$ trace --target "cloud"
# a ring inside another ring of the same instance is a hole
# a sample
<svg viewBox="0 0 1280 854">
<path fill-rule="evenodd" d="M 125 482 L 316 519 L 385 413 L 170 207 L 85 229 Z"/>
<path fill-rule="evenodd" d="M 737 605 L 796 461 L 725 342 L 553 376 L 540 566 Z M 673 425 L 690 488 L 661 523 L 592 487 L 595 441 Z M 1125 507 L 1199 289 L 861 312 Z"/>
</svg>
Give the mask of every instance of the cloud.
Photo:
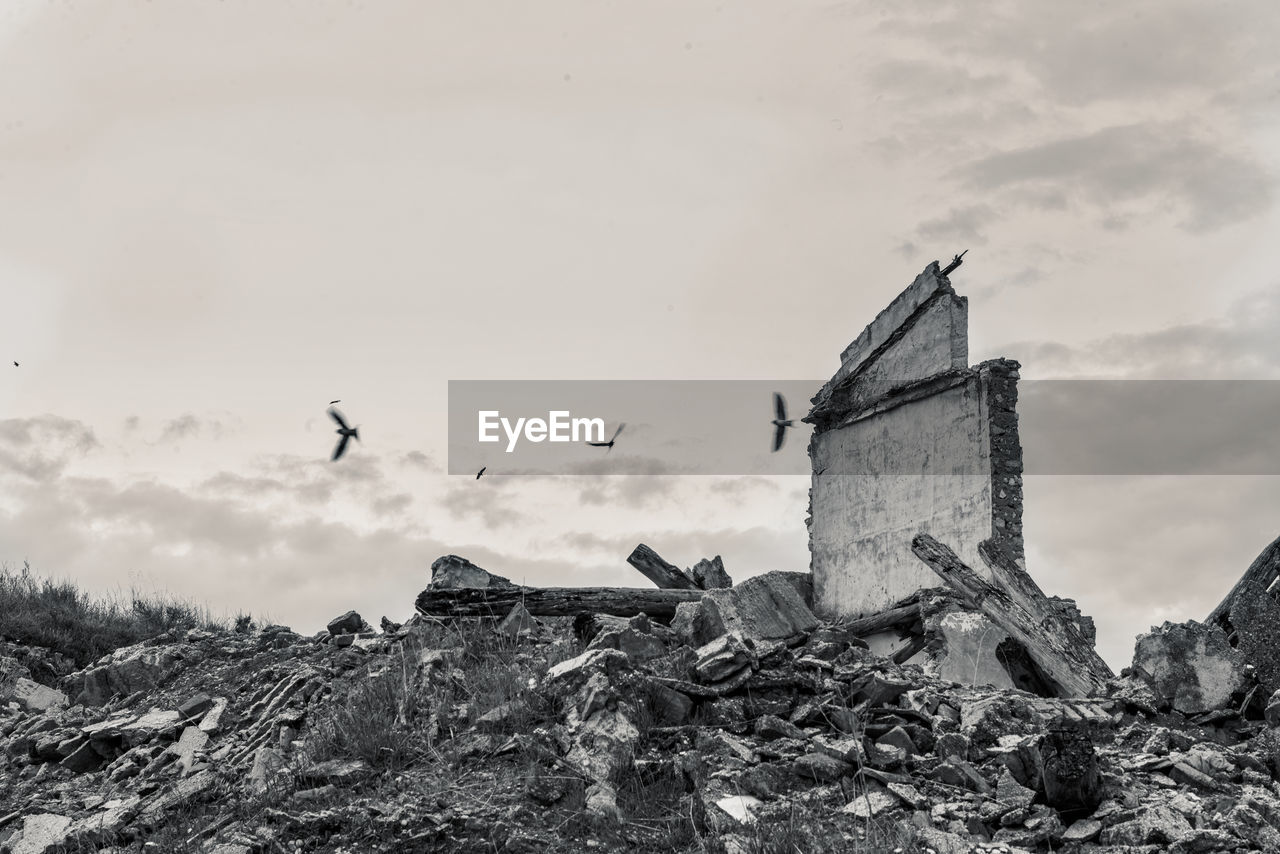
<svg viewBox="0 0 1280 854">
<path fill-rule="evenodd" d="M 188 412 L 178 417 L 166 421 L 156 444 L 174 443 L 190 438 L 202 438 L 221 439 L 228 433 L 228 426 L 220 419 L 213 417 L 200 417 Z"/>
<path fill-rule="evenodd" d="M 1070 187 L 1088 202 L 1111 214 L 1113 206 L 1138 204 L 1149 215 L 1159 215 L 1171 202 L 1183 211 L 1179 227 L 1192 232 L 1210 231 L 1260 215 L 1272 202 L 1273 177 L 1257 159 L 1196 133 L 1190 125 L 1171 123 L 1139 123 L 1104 128 L 992 154 L 964 165 L 957 172 L 967 186 L 977 190 L 1029 189 L 1050 192 L 1059 187 Z"/>
<path fill-rule="evenodd" d="M 50 481 L 60 475 L 73 459 L 82 457 L 100 446 L 92 428 L 80 421 L 53 415 L 43 415 L 37 417 L 0 420 L 0 472 L 9 471 L 38 482 Z"/>
<path fill-rule="evenodd" d="M 988 240 L 981 230 L 998 217 L 996 213 L 989 205 L 979 204 L 960 208 L 952 208 L 945 216 L 923 221 L 917 229 L 922 238 L 935 241 L 949 239 L 984 246 Z"/>
<path fill-rule="evenodd" d="M 1135 333 L 1119 333 L 1078 345 L 1054 341 L 1032 341 L 1011 343 L 1001 350 L 1016 354 L 1024 366 L 1023 376 L 1157 379 L 1280 379 L 1280 339 L 1274 333 L 1280 325 L 1280 292 L 1274 287 L 1238 298 L 1220 317 Z"/>
<path fill-rule="evenodd" d="M 444 508 L 451 517 L 457 520 L 479 518 L 487 528 L 494 531 L 511 528 L 528 521 L 529 517 L 516 508 L 521 502 L 492 485 L 498 481 L 477 481 L 473 479 L 464 485 L 450 486 L 446 491 L 443 502 Z"/>
</svg>

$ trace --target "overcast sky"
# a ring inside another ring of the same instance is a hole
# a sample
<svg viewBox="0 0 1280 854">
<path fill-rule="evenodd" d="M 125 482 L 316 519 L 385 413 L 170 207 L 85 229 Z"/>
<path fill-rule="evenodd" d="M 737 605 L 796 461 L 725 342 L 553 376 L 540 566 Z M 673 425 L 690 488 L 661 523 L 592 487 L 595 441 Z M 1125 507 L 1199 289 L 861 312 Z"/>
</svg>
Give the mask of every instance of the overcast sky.
<svg viewBox="0 0 1280 854">
<path fill-rule="evenodd" d="M 1025 377 L 1280 378 L 1277 176 L 1280 172 L 1280 10 L 1272 3 L 966 3 L 960 13 L 934 3 L 506 2 L 8 2 L 0 5 L 0 357 L 0 558 L 98 589 L 162 589 L 231 613 L 247 609 L 310 633 L 347 608 L 404 620 L 437 555 L 453 552 L 528 584 L 644 584 L 623 560 L 640 540 L 682 565 L 719 553 L 733 576 L 807 567 L 806 477 L 469 478 L 445 476 L 447 382 L 451 379 L 827 379 L 845 346 L 928 262 L 970 250 L 952 283 L 970 299 L 970 359 L 1018 358 Z M 1101 651 L 1116 668 L 1129 663 L 1134 635 L 1156 622 L 1204 617 L 1280 528 L 1280 484 L 1275 477 L 1029 477 L 1025 515 L 1028 568 L 1048 591 L 1075 598 L 1098 620 Z M 339 397 L 363 441 L 335 465 L 325 404 Z"/>
</svg>

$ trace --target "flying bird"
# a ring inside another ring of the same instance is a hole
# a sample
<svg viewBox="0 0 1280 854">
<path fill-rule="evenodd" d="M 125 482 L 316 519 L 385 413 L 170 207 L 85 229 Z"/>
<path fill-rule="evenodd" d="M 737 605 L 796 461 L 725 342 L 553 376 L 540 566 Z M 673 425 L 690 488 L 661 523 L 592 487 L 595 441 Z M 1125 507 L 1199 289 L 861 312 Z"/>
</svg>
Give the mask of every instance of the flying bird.
<svg viewBox="0 0 1280 854">
<path fill-rule="evenodd" d="M 483 466 L 479 471 L 476 476 L 476 480 L 479 480 L 484 473 L 488 466 Z"/>
<path fill-rule="evenodd" d="M 327 411 L 331 418 L 339 425 L 339 429 L 335 431 L 341 437 L 334 451 L 331 461 L 336 461 L 343 455 L 351 438 L 359 439 L 358 428 L 350 428 L 347 424 L 342 415 L 335 409 L 331 407 Z"/>
<path fill-rule="evenodd" d="M 611 450 L 617 437 L 622 431 L 625 426 L 625 423 L 620 423 L 617 429 L 608 442 L 589 442 L 586 444 L 597 447 L 606 447 L 610 450 L 605 453 L 607 453 Z"/>
<path fill-rule="evenodd" d="M 787 427 L 794 427 L 794 421 L 787 419 L 785 400 L 781 394 L 774 392 L 774 398 L 776 417 L 771 423 L 776 427 L 772 452 L 778 452 L 784 444 Z"/>
<path fill-rule="evenodd" d="M 331 406 L 340 402 L 341 402 L 340 398 L 339 400 L 333 400 L 329 402 Z"/>
</svg>

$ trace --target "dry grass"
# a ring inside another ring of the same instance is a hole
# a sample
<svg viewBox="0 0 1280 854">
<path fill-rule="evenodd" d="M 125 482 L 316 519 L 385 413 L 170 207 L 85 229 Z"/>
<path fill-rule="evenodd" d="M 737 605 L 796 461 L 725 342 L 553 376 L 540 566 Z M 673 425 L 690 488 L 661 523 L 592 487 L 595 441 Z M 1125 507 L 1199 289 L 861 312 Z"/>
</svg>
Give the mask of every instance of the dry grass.
<svg viewBox="0 0 1280 854">
<path fill-rule="evenodd" d="M 215 629 L 225 628 L 205 609 L 169 596 L 131 591 L 113 598 L 90 596 L 70 581 L 50 579 L 35 572 L 25 562 L 21 570 L 14 570 L 7 563 L 0 568 L 0 634 L 23 644 L 48 648 L 73 660 L 80 668 L 113 650 L 154 637 L 171 629 L 200 627 Z"/>
</svg>

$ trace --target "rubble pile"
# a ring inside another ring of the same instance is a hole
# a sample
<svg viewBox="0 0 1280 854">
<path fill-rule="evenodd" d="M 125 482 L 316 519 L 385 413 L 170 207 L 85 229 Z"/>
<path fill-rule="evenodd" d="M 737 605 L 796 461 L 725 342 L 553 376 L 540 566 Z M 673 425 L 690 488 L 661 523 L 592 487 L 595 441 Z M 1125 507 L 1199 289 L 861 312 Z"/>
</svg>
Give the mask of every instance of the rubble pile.
<svg viewBox="0 0 1280 854">
<path fill-rule="evenodd" d="M 801 573 L 772 573 L 729 587 L 721 565 L 696 600 L 679 602 L 668 620 L 582 611 L 574 618 L 534 614 L 520 601 L 503 614 L 446 621 L 420 614 L 377 631 L 351 611 L 311 638 L 277 625 L 249 631 L 179 630 L 115 652 L 76 672 L 58 653 L 5 643 L 0 661 L 0 852 L 22 854 L 68 851 L 192 851 L 222 854 L 270 852 L 659 850 L 724 852 L 857 850 L 912 851 L 1240 852 L 1280 850 L 1280 692 L 1267 691 L 1249 660 L 1216 623 L 1166 624 L 1137 639 L 1133 666 L 1089 696 L 1063 696 L 1053 681 L 958 680 L 955 655 L 980 655 L 964 626 L 987 619 L 950 588 L 926 589 L 874 619 L 822 621 L 811 610 L 812 590 Z M 438 563 L 434 590 L 509 591 L 510 583 L 452 555 Z M 1005 676 L 1036 669 L 1005 645 Z"/>
</svg>

